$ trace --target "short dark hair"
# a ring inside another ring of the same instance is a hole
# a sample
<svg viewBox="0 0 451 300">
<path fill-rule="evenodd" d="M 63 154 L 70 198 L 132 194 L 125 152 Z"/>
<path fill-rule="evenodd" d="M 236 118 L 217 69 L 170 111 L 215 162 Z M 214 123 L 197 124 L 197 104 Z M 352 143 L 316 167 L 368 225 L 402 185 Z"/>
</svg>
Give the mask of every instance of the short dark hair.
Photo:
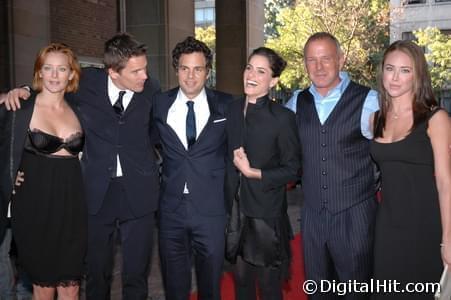
<svg viewBox="0 0 451 300">
<path fill-rule="evenodd" d="M 265 57 L 268 59 L 270 67 L 272 71 L 272 77 L 280 77 L 281 74 L 285 68 L 287 64 L 287 63 L 278 53 L 271 49 L 266 47 L 260 47 L 252 51 L 248 59 L 249 62 L 253 56 L 258 55 Z"/>
<path fill-rule="evenodd" d="M 211 70 L 212 66 L 213 55 L 209 47 L 202 41 L 198 40 L 191 36 L 188 36 L 187 38 L 180 42 L 176 45 L 172 52 L 172 64 L 176 71 L 179 65 L 179 60 L 182 54 L 190 54 L 196 52 L 202 52 L 206 60 L 206 68 Z"/>
<path fill-rule="evenodd" d="M 337 54 L 338 55 L 340 56 L 342 52 L 341 48 L 340 43 L 337 38 L 333 35 L 327 32 L 316 32 L 308 38 L 304 46 L 303 55 L 304 53 L 304 60 L 305 58 L 306 50 L 309 44 L 312 42 L 319 40 L 326 40 L 324 39 L 331 41 L 336 46 Z"/>
<path fill-rule="evenodd" d="M 128 61 L 131 57 L 137 56 L 146 55 L 146 48 L 145 44 L 139 42 L 133 38 L 130 34 L 126 33 L 120 33 L 105 42 L 104 53 L 104 64 L 106 69 L 110 68 L 117 72 L 121 71 L 126 65 Z"/>
</svg>

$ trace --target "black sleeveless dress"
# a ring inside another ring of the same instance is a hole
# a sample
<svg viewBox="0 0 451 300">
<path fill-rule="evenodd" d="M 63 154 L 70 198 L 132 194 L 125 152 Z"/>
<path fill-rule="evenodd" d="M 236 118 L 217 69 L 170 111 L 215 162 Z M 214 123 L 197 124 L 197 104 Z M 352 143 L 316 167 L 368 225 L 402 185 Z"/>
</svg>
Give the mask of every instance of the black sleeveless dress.
<svg viewBox="0 0 451 300">
<path fill-rule="evenodd" d="M 371 154 L 381 169 L 382 187 L 382 201 L 379 206 L 376 220 L 374 274 L 375 279 L 382 280 L 397 280 L 400 284 L 399 288 L 403 289 L 405 284 L 410 282 L 414 283 L 439 282 L 443 268 L 440 245 L 441 241 L 441 221 L 438 194 L 434 174 L 434 160 L 431 142 L 427 134 L 428 119 L 436 112 L 433 111 L 427 120 L 420 124 L 402 140 L 391 143 L 379 143 L 375 141 L 371 141 Z M 433 293 L 384 293 L 380 292 L 373 295 L 373 299 L 433 299 Z"/>
<path fill-rule="evenodd" d="M 66 286 L 74 285 L 79 283 L 84 273 L 84 261 L 87 239 L 87 209 L 83 194 L 83 187 L 80 164 L 77 154 L 81 151 L 84 141 L 84 137 L 81 133 L 73 135 L 64 141 L 57 137 L 38 130 L 29 130 L 27 136 L 19 170 L 24 172 L 24 181 L 21 186 L 15 188 L 16 193 L 12 197 L 12 229 L 17 248 L 19 270 L 26 273 L 34 284 L 47 287 Z M 65 156 L 51 155 L 63 147 L 74 156 Z"/>
</svg>

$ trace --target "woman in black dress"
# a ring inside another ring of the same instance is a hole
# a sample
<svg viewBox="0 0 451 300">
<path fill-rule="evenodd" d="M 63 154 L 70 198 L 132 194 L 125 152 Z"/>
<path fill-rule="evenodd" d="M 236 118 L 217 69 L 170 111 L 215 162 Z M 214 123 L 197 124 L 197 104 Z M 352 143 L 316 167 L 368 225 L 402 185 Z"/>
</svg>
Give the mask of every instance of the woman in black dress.
<svg viewBox="0 0 451 300">
<path fill-rule="evenodd" d="M 282 282 L 287 273 L 290 259 L 289 240 L 291 236 L 291 229 L 287 215 L 286 192 L 286 183 L 296 180 L 300 162 L 300 150 L 294 113 L 270 99 L 268 93 L 277 83 L 280 75 L 286 65 L 285 61 L 271 49 L 262 47 L 253 51 L 249 58 L 243 76 L 245 96 L 230 103 L 227 130 L 230 158 L 227 176 L 228 187 L 227 194 L 230 202 L 234 196 L 238 198 L 242 224 L 239 238 L 237 255 L 235 266 L 236 299 L 256 300 L 256 281 L 260 291 L 260 299 L 282 299 Z"/>
<path fill-rule="evenodd" d="M 411 41 L 397 41 L 388 48 L 384 55 L 379 76 L 380 88 L 380 112 L 374 116 L 374 140 L 371 144 L 371 154 L 381 169 L 382 187 L 382 201 L 379 207 L 376 221 L 374 277 L 379 280 L 396 280 L 401 284 L 398 289 L 405 289 L 407 283 L 438 283 L 444 265 L 451 263 L 451 164 L 448 146 L 451 144 L 451 131 L 450 120 L 446 112 L 438 108 L 433 93 L 427 65 L 422 49 Z M 431 288 L 428 293 L 374 293 L 374 299 L 433 299 L 433 292 Z"/>
<path fill-rule="evenodd" d="M 2 144 L 7 145 L 0 150 L 7 156 L 2 156 L 7 162 L 7 166 L 9 181 L 2 193 L 5 199 L 11 197 L 12 221 L 12 231 L 17 247 L 19 268 L 28 275 L 33 283 L 33 299 L 54 299 L 56 292 L 59 299 L 78 299 L 79 284 L 83 274 L 83 262 L 86 246 L 87 213 L 83 195 L 83 188 L 78 154 L 82 149 L 84 142 L 83 131 L 74 110 L 65 100 L 64 93 L 77 90 L 80 73 L 80 68 L 71 49 L 64 45 L 54 43 L 42 49 L 36 59 L 34 69 L 33 87 L 37 94 L 33 94 L 29 101 L 24 101 L 21 110 L 14 112 L 2 112 Z"/>
</svg>

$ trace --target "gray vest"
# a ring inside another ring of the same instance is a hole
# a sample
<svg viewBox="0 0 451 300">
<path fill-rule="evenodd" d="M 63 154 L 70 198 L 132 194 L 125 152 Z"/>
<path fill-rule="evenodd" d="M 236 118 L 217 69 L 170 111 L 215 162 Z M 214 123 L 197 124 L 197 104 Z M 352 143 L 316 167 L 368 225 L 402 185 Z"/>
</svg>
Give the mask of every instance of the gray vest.
<svg viewBox="0 0 451 300">
<path fill-rule="evenodd" d="M 350 82 L 340 99 L 324 124 L 320 123 L 315 106 L 313 95 L 306 89 L 298 95 L 297 106 L 297 118 L 302 150 L 302 183 L 305 204 L 310 208 L 318 211 L 325 208 L 332 213 L 337 213 L 365 200 L 374 199 L 375 194 L 373 168 L 372 162 L 370 157 L 369 142 L 361 133 L 361 115 L 365 99 L 369 91 L 369 88 Z"/>
</svg>

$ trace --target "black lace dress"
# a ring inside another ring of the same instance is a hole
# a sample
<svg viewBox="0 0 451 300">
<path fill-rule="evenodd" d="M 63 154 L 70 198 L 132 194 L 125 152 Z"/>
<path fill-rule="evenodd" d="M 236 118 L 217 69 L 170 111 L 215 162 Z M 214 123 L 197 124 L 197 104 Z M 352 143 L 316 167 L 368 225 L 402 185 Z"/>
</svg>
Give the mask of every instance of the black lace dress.
<svg viewBox="0 0 451 300">
<path fill-rule="evenodd" d="M 38 130 L 29 130 L 27 136 L 19 170 L 24 172 L 24 181 L 21 186 L 15 188 L 16 193 L 12 197 L 12 229 L 17 248 L 19 268 L 28 275 L 34 284 L 47 287 L 66 286 L 74 285 L 79 283 L 84 273 L 84 261 L 87 239 L 87 209 L 83 194 L 83 186 L 78 155 L 83 146 L 84 138 L 82 133 L 75 134 L 64 141 L 57 137 Z M 62 148 L 66 149 L 73 156 L 61 156 L 52 154 Z"/>
</svg>

